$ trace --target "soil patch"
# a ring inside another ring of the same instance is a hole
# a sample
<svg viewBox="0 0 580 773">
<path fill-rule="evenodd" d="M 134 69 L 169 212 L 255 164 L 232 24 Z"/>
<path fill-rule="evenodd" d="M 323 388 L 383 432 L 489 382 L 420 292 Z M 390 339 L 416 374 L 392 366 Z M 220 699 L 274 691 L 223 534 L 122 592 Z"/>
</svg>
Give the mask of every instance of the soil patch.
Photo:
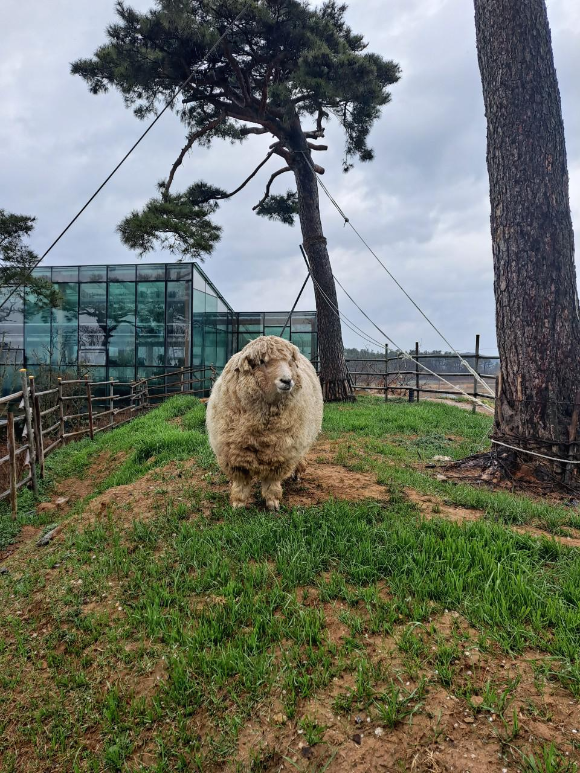
<svg viewBox="0 0 580 773">
<path fill-rule="evenodd" d="M 534 666 L 546 662 L 541 653 L 529 652 L 517 658 L 506 658 L 499 652 L 481 652 L 476 645 L 477 634 L 458 613 L 446 613 L 431 622 L 438 633 L 448 644 L 458 639 L 452 635 L 461 632 L 463 643 L 454 664 L 453 686 L 447 688 L 440 684 L 436 668 L 426 661 L 422 664 L 420 676 L 411 679 L 407 674 L 396 642 L 403 630 L 396 631 L 394 637 L 373 637 L 365 642 L 365 650 L 376 663 L 378 653 L 390 683 L 375 685 L 376 699 L 366 708 L 354 704 L 352 710 L 345 713 L 336 710 L 336 698 L 352 691 L 356 681 L 352 673 L 344 672 L 314 696 L 300 703 L 295 718 L 289 721 L 275 696 L 243 727 L 239 735 L 236 763 L 248 764 L 257 752 L 264 771 L 291 770 L 368 773 L 411 771 L 418 773 L 500 773 L 518 768 L 521 758 L 515 747 L 525 754 L 537 753 L 543 744 L 553 742 L 569 761 L 579 761 L 580 754 L 574 742 L 580 728 L 580 706 L 558 683 L 538 679 Z M 390 727 L 382 721 L 376 707 L 381 704 L 383 689 L 388 695 L 394 682 L 401 697 L 411 694 L 418 686 L 420 677 L 427 679 L 426 693 L 415 702 L 414 713 Z M 322 728 L 322 741 L 310 747 L 300 724 L 305 718 Z M 435 649 L 432 639 L 425 633 L 423 637 L 429 649 Z M 514 713 L 520 730 L 512 739 Z M 502 719 L 498 699 L 505 700 Z M 494 694 L 485 688 L 491 683 L 495 689 Z"/>
<path fill-rule="evenodd" d="M 441 517 L 456 522 L 474 521 L 481 518 L 485 515 L 482 511 L 445 504 L 442 500 L 436 497 L 428 495 L 424 495 L 410 488 L 406 488 L 405 493 L 408 499 L 415 504 L 426 518 Z"/>
<path fill-rule="evenodd" d="M 64 479 L 58 483 L 57 489 L 53 497 L 54 501 L 60 497 L 67 497 L 69 506 L 76 501 L 84 498 L 94 492 L 95 488 L 99 485 L 110 475 L 112 470 L 119 466 L 123 463 L 127 456 L 127 452 L 120 452 L 113 454 L 107 452 L 103 452 L 94 459 L 80 478 L 75 476 Z"/>
</svg>

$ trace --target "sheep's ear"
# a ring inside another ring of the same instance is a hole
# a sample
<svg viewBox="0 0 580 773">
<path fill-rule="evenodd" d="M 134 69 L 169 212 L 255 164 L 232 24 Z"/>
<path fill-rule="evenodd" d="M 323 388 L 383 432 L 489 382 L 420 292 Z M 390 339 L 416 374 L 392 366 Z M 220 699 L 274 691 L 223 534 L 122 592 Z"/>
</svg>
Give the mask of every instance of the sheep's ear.
<svg viewBox="0 0 580 773">
<path fill-rule="evenodd" d="M 251 372 L 255 365 L 255 361 L 250 355 L 246 355 L 246 356 L 242 358 L 240 363 L 239 370 L 246 373 Z"/>
<path fill-rule="evenodd" d="M 292 345 L 292 359 L 294 362 L 298 362 L 299 355 L 300 353 L 298 348 L 294 345 Z"/>
</svg>

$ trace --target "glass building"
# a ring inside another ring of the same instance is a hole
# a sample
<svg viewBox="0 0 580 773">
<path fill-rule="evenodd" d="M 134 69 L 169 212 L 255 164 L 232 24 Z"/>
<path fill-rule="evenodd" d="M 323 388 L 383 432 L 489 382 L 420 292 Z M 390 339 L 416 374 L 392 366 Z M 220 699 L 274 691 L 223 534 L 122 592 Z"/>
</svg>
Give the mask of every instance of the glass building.
<svg viewBox="0 0 580 773">
<path fill-rule="evenodd" d="M 69 372 L 80 369 L 97 381 L 113 378 L 124 382 L 169 372 L 185 366 L 214 365 L 219 372 L 232 354 L 242 348 L 248 341 L 261 335 L 281 335 L 289 312 L 235 312 L 196 263 L 176 263 L 151 265 L 67 266 L 37 268 L 34 273 L 51 281 L 60 290 L 61 306 L 52 309 L 39 303 L 31 292 L 22 300 L 15 295 L 0 312 L 0 344 L 3 363 L 27 368 L 32 372 L 46 366 Z M 316 357 L 317 347 L 316 312 L 294 312 L 283 336 L 293 341 L 310 360 Z M 0 291 L 0 302 L 9 294 L 11 287 Z"/>
</svg>

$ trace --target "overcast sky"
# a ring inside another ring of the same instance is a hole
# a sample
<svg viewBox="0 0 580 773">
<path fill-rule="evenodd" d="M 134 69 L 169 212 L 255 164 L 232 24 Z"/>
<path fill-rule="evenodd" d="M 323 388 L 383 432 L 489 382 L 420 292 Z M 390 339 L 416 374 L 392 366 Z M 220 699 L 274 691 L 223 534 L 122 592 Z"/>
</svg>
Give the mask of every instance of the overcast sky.
<svg viewBox="0 0 580 773">
<path fill-rule="evenodd" d="M 316 157 L 327 168 L 324 181 L 358 230 L 413 297 L 459 350 L 472 350 L 475 333 L 481 333 L 483 351 L 495 350 L 493 286 L 483 104 L 477 65 L 472 0 L 352 0 L 348 13 L 349 23 L 369 41 L 370 48 L 402 66 L 402 80 L 392 88 L 392 101 L 370 135 L 377 159 L 344 175 L 340 168 L 343 144 L 339 130 L 328 129 L 329 151 Z M 41 254 L 145 128 L 123 104 L 117 92 L 92 97 L 82 79 L 69 75 L 70 61 L 89 55 L 105 40 L 104 27 L 113 20 L 114 0 L 1 0 L 0 7 L 0 207 L 39 218 L 31 245 Z M 222 242 L 203 268 L 235 310 L 289 310 L 304 279 L 305 268 L 299 252 L 300 229 L 257 218 L 250 209 L 260 198 L 269 173 L 276 169 L 274 160 L 241 194 L 222 205 L 216 219 L 224 228 Z M 136 262 L 136 255 L 122 245 L 114 229 L 126 213 L 143 205 L 169 170 L 184 140 L 184 130 L 174 115 L 166 114 L 45 262 L 52 265 Z M 322 214 L 335 274 L 372 318 L 401 346 L 446 347 L 322 196 Z M 571 200 L 577 244 L 580 206 L 580 4 L 577 0 L 547 0 L 566 128 Z M 224 144 L 192 151 L 175 179 L 176 188 L 203 179 L 229 189 L 236 187 L 263 157 L 264 138 L 255 137 L 241 147 Z M 373 328 L 338 290 L 341 311 L 371 333 Z M 366 345 L 345 327 L 346 345 Z M 283 175 L 274 185 L 275 192 L 285 192 L 290 178 Z M 315 308 L 310 286 L 299 307 Z M 132 0 L 134 8 L 147 10 L 152 0 Z M 158 254 L 145 262 L 171 261 L 170 255 Z"/>
</svg>

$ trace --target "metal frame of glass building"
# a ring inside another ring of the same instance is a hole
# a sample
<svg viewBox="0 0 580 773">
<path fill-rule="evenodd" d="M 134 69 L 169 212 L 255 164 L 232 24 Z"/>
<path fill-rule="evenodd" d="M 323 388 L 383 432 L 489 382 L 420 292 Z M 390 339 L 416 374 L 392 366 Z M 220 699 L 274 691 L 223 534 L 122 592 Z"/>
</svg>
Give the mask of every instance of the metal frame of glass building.
<svg viewBox="0 0 580 773">
<path fill-rule="evenodd" d="M 219 372 L 232 354 L 242 348 L 250 340 L 264 334 L 280 335 L 289 312 L 235 312 L 196 263 L 175 263 L 171 264 L 127 264 L 92 266 L 56 266 L 39 268 L 33 273 L 49 280 L 59 289 L 62 300 L 59 308 L 52 309 L 39 303 L 32 293 L 21 300 L 15 295 L 0 313 L 0 335 L 2 362 L 27 368 L 32 372 L 48 365 L 63 371 L 81 369 L 96 381 L 113 378 L 122 382 L 162 374 L 184 366 L 214 365 Z M 310 360 L 316 357 L 317 345 L 316 312 L 294 312 L 284 335 L 295 343 Z"/>
</svg>

